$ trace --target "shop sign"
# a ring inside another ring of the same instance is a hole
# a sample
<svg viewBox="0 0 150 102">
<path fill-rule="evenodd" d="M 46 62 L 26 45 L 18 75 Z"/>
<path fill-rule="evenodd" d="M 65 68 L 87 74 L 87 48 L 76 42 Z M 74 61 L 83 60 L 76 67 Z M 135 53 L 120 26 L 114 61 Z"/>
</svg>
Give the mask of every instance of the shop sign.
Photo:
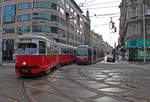
<svg viewBox="0 0 150 102">
<path fill-rule="evenodd" d="M 138 47 L 144 47 L 144 40 L 138 40 Z M 146 39 L 148 40 L 145 40 L 145 46 L 148 46 L 146 47 L 150 46 L 150 39 Z"/>
<path fill-rule="evenodd" d="M 144 47 L 144 40 L 142 39 L 138 40 L 127 40 L 127 47 Z M 145 41 L 145 45 L 146 47 L 150 47 L 150 39 L 146 39 Z"/>
</svg>

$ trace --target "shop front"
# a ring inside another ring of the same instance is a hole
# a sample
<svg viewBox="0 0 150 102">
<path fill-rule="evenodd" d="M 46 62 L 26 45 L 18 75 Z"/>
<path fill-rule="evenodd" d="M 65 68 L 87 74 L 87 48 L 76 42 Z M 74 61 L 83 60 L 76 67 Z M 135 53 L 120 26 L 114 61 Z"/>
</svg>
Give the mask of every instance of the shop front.
<svg viewBox="0 0 150 102">
<path fill-rule="evenodd" d="M 12 39 L 3 39 L 3 52 L 2 50 L 3 54 L 3 61 L 9 60 L 13 60 L 14 46 L 14 40 Z"/>
<path fill-rule="evenodd" d="M 138 39 L 140 40 L 127 40 L 127 46 L 126 44 L 127 48 L 128 57 L 129 61 L 143 61 L 145 56 L 146 60 L 146 61 L 150 61 L 150 39 L 146 39 L 145 42 L 145 55 L 144 52 L 144 40 L 142 39 Z"/>
</svg>

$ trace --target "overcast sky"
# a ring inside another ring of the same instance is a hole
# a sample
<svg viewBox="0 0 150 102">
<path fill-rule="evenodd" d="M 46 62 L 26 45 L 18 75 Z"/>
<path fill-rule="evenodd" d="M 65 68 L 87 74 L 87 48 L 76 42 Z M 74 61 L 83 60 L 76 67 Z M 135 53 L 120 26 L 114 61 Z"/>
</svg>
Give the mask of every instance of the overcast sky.
<svg viewBox="0 0 150 102">
<path fill-rule="evenodd" d="M 88 8 L 91 18 L 90 16 L 91 22 L 91 29 L 103 36 L 103 40 L 108 42 L 110 45 L 114 46 L 115 42 L 117 43 L 115 44 L 118 44 L 119 30 L 119 15 L 120 17 L 119 13 L 120 13 L 119 5 L 121 1 L 122 0 L 75 0 L 78 5 L 82 7 L 80 7 L 84 12 L 84 16 L 85 14 L 85 12 Z M 115 23 L 116 28 L 117 26 L 117 31 L 116 33 L 112 33 L 112 32 L 109 28 L 110 17 L 112 17 L 112 18 Z M 97 16 L 94 16 L 95 15 Z"/>
</svg>

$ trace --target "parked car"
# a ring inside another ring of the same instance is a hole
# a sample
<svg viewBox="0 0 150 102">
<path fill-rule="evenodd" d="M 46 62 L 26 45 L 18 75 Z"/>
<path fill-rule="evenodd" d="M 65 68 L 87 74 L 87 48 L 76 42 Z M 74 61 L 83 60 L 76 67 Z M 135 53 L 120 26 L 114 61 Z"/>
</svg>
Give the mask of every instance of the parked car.
<svg viewBox="0 0 150 102">
<path fill-rule="evenodd" d="M 107 62 L 115 62 L 115 57 L 114 59 L 113 55 L 108 55 L 107 58 Z"/>
</svg>

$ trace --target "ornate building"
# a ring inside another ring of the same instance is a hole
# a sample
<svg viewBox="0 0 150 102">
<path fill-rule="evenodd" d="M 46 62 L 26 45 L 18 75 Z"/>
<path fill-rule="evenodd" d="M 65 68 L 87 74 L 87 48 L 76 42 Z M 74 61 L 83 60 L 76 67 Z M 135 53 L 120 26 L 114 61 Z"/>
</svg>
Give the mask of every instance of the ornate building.
<svg viewBox="0 0 150 102">
<path fill-rule="evenodd" d="M 124 49 L 122 50 L 125 52 L 125 56 L 131 61 L 142 61 L 146 59 L 148 61 L 150 58 L 150 1 L 148 0 L 122 0 L 122 1 L 119 7 L 120 7 L 121 14 L 120 15 L 120 33 L 119 31 L 120 37 L 120 41 L 121 45 L 125 45 Z"/>
</svg>

